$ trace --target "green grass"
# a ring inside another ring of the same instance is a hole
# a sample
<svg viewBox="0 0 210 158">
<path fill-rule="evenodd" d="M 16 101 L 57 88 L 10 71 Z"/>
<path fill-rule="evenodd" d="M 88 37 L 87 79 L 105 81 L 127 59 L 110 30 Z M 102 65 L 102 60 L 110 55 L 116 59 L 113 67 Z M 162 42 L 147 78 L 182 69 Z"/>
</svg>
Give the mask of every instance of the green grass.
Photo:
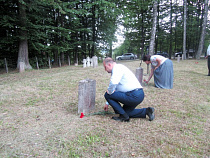
<svg viewBox="0 0 210 158">
<path fill-rule="evenodd" d="M 72 158 L 79 157 L 100 157 L 104 158 L 109 157 L 123 158 L 138 157 L 210 157 L 210 118 L 210 92 L 209 88 L 210 84 L 210 78 L 207 74 L 207 69 L 206 60 L 199 60 L 197 65 L 195 60 L 177 61 L 173 59 L 174 69 L 174 88 L 170 90 L 154 88 L 153 78 L 148 85 L 144 85 L 145 99 L 137 108 L 142 108 L 152 106 L 156 109 L 156 116 L 155 120 L 151 122 L 146 119 L 131 119 L 129 123 L 125 122 L 117 122 L 111 119 L 114 111 L 110 108 L 108 113 L 103 113 L 103 107 L 105 103 L 104 94 L 109 83 L 110 75 L 104 71 L 102 63 L 96 68 L 82 68 L 82 66 L 69 66 L 58 68 L 34 70 L 18 73 L 0 74 L 0 157 L 50 157 Z M 81 119 L 77 113 L 78 101 L 78 87 L 79 81 L 88 78 L 96 80 L 96 100 L 95 109 L 93 113 Z M 135 73 L 136 68 L 138 68 L 140 61 L 121 61 L 121 63 L 127 66 Z M 142 66 L 145 74 L 144 78 L 148 77 L 146 65 L 143 62 Z"/>
</svg>

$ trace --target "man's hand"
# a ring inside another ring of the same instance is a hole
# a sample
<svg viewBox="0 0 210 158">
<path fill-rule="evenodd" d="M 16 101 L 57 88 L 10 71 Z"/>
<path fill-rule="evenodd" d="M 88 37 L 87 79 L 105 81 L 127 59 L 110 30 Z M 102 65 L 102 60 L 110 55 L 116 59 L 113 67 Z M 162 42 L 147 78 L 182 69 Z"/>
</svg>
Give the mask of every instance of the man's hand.
<svg viewBox="0 0 210 158">
<path fill-rule="evenodd" d="M 106 111 L 108 111 L 108 106 L 110 105 L 105 104 L 104 109 Z"/>
</svg>

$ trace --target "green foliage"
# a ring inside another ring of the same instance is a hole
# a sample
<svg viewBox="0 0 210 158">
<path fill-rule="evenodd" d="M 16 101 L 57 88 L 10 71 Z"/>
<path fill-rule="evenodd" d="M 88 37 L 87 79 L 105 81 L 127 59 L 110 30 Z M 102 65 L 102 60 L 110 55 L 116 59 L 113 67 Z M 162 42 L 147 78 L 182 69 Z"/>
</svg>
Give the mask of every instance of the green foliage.
<svg viewBox="0 0 210 158">
<path fill-rule="evenodd" d="M 1 29 L 0 40 L 1 56 L 4 57 L 6 53 L 13 53 L 17 56 L 19 44 L 19 40 L 23 37 L 20 33 L 20 31 L 27 31 L 27 38 L 28 42 L 29 56 L 33 57 L 44 53 L 48 56 L 57 58 L 63 53 L 70 55 L 75 58 L 78 57 L 82 58 L 88 56 L 93 56 L 97 51 L 96 47 L 103 41 L 106 45 L 110 45 L 115 39 L 114 34 L 116 30 L 117 26 L 116 20 L 118 16 L 119 12 L 116 7 L 116 4 L 110 1 L 78 1 L 80 0 L 74 1 L 60 0 L 56 1 L 52 0 L 36 0 L 32 1 L 22 0 L 20 2 L 26 10 L 26 20 L 24 20 L 24 26 L 20 26 L 20 21 L 22 18 L 18 17 L 19 7 L 18 2 L 14 1 L 0 1 L 1 6 L 3 7 L 0 13 L 1 20 L 0 29 Z M 81 50 L 77 48 L 81 46 Z M 24 32 L 24 39 L 26 35 Z"/>
<path fill-rule="evenodd" d="M 57 58 L 62 54 L 69 55 L 71 59 L 76 60 L 77 56 L 81 60 L 86 57 L 95 55 L 100 51 L 102 43 L 104 48 L 111 56 L 112 52 L 112 43 L 117 40 L 115 33 L 118 28 L 118 24 L 124 25 L 125 30 L 124 34 L 125 42 L 119 49 L 115 50 L 115 54 L 120 55 L 127 52 L 132 52 L 136 54 L 146 53 L 146 49 L 150 41 L 150 34 L 152 27 L 152 19 L 153 11 L 152 6 L 153 0 L 135 0 L 131 1 L 105 0 L 92 0 L 88 1 L 82 0 L 35 0 L 31 1 L 25 0 L 14 1 L 10 0 L 0 0 L 0 53 L 1 59 L 7 57 L 17 60 L 19 48 L 19 39 L 27 38 L 28 42 L 29 56 L 31 58 L 45 53 L 45 57 Z M 173 53 L 177 51 L 182 51 L 183 39 L 183 16 L 182 18 L 183 7 L 176 2 L 171 4 L 172 1 L 163 1 L 159 1 L 158 12 L 158 21 L 156 37 L 156 51 L 164 51 L 168 52 L 171 47 Z M 188 11 L 187 18 L 187 49 L 192 49 L 197 50 L 201 33 L 202 20 L 203 16 L 204 1 L 196 1 L 192 0 L 187 2 Z M 21 19 L 19 12 L 19 3 L 25 8 L 26 14 L 25 20 Z M 205 50 L 209 43 L 210 35 L 208 22 L 206 31 Z M 25 30 L 24 34 L 20 33 Z M 172 15 L 171 20 L 169 15 Z"/>
</svg>

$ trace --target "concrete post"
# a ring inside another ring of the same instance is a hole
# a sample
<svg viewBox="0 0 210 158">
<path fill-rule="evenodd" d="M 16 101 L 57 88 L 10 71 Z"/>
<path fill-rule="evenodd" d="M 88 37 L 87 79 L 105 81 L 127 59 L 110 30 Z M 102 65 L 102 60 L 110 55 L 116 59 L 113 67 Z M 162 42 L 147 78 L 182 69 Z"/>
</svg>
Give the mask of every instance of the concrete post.
<svg viewBox="0 0 210 158">
<path fill-rule="evenodd" d="M 135 75 L 138 80 L 142 86 L 143 74 L 143 69 L 144 68 L 140 67 L 136 69 L 136 74 Z"/>
</svg>

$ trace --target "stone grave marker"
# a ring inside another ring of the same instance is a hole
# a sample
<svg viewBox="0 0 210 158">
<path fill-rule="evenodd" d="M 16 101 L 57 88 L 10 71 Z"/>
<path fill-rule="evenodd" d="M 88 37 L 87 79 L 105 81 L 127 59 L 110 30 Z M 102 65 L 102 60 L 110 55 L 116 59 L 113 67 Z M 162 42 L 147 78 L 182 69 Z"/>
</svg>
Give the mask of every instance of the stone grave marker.
<svg viewBox="0 0 210 158">
<path fill-rule="evenodd" d="M 83 59 L 83 68 L 87 67 L 86 66 L 86 64 L 87 60 L 85 59 Z"/>
<path fill-rule="evenodd" d="M 79 115 L 81 113 L 87 114 L 91 112 L 91 111 L 95 109 L 95 103 L 96 87 L 96 80 L 88 79 L 84 79 L 79 82 L 78 93 L 78 111 Z"/>
<path fill-rule="evenodd" d="M 98 66 L 98 57 L 96 56 L 94 56 L 92 57 L 93 65 L 94 68 Z"/>
<path fill-rule="evenodd" d="M 90 67 L 90 57 L 87 57 L 86 61 L 87 59 L 87 67 Z"/>
</svg>

